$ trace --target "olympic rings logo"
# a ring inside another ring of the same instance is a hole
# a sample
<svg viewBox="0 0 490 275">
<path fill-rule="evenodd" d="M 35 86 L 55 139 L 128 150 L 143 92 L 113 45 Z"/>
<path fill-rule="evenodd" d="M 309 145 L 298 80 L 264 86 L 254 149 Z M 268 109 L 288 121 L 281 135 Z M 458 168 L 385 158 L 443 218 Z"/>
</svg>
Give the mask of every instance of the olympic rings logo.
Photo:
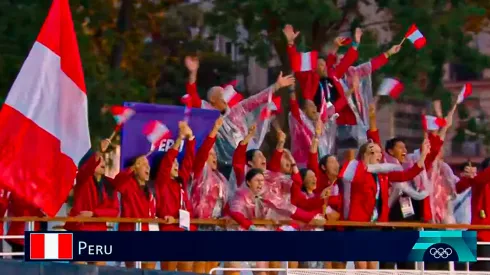
<svg viewBox="0 0 490 275">
<path fill-rule="evenodd" d="M 446 259 L 453 253 L 453 250 L 450 248 L 431 248 L 429 251 L 430 254 L 436 259 L 441 259 L 439 258 Z"/>
</svg>

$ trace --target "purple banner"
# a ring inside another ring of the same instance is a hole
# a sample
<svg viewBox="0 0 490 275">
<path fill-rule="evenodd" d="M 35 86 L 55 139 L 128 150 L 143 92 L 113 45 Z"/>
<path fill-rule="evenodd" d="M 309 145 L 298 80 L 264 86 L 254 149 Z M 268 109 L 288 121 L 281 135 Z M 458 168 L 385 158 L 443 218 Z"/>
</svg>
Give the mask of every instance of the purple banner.
<svg viewBox="0 0 490 275">
<path fill-rule="evenodd" d="M 121 169 L 124 168 L 129 161 L 134 158 L 148 153 L 151 149 L 151 145 L 143 133 L 143 127 L 150 121 L 157 120 L 165 124 L 171 132 L 172 137 L 168 139 L 164 139 L 155 151 L 149 157 L 150 165 L 154 159 L 164 154 L 167 150 L 171 148 L 178 133 L 178 122 L 184 120 L 185 107 L 181 106 L 165 105 L 127 102 L 124 105 L 131 108 L 135 111 L 135 115 L 123 125 L 121 132 Z M 212 129 L 216 120 L 220 115 L 218 111 L 192 108 L 188 122 L 196 138 L 196 148 L 198 148 Z M 185 141 L 180 148 L 179 162 L 183 154 Z"/>
</svg>

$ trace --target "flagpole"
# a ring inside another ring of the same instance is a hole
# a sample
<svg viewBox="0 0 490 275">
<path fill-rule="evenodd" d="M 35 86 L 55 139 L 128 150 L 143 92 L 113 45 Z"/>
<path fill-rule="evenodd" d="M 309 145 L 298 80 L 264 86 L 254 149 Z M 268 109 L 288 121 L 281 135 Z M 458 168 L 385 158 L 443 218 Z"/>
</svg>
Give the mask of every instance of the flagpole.
<svg viewBox="0 0 490 275">
<path fill-rule="evenodd" d="M 405 36 L 399 44 L 400 47 L 404 42 L 406 39 L 406 38 Z"/>
<path fill-rule="evenodd" d="M 112 141 L 116 135 L 118 133 L 116 132 L 118 131 L 114 130 L 111 135 L 108 139 L 110 141 Z"/>
</svg>

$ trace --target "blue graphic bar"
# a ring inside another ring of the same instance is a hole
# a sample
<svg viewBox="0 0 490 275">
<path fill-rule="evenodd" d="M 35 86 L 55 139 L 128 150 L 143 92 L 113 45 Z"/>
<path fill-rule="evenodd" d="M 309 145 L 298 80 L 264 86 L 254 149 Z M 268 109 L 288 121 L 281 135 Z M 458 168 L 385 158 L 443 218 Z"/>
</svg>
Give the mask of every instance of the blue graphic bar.
<svg viewBox="0 0 490 275">
<path fill-rule="evenodd" d="M 476 261 L 476 231 L 364 231 L 360 230 L 343 232 L 331 231 L 289 232 L 243 232 L 233 231 L 215 232 L 209 231 L 185 232 L 26 232 L 26 261 L 41 261 L 60 260 L 56 257 L 70 257 L 74 261 L 372 261 L 391 262 L 418 261 L 435 262 L 439 261 L 472 262 Z"/>
</svg>

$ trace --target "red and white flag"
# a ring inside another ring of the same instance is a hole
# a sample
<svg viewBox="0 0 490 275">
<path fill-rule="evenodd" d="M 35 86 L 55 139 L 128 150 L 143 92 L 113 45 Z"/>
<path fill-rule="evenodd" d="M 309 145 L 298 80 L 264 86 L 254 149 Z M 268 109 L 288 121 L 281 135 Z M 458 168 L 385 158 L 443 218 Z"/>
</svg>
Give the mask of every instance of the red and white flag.
<svg viewBox="0 0 490 275">
<path fill-rule="evenodd" d="M 166 125 L 158 121 L 154 120 L 155 121 L 151 121 L 144 126 L 143 132 L 147 138 L 147 139 L 152 145 L 152 146 L 156 147 L 160 144 L 163 139 L 166 139 L 171 137 L 171 133 L 169 129 L 168 129 Z"/>
<path fill-rule="evenodd" d="M 78 163 L 91 147 L 88 125 L 87 94 L 79 51 L 68 0 L 54 0 L 39 34 L 12 87 L 0 112 L 0 150 L 2 157 L 0 161 L 0 184 L 15 195 L 43 210 L 48 216 L 55 216 L 67 198 L 73 186 Z"/>
<path fill-rule="evenodd" d="M 116 122 L 116 130 L 117 130 L 127 121 L 135 114 L 134 110 L 128 107 L 122 106 L 111 106 L 110 110 Z"/>
<path fill-rule="evenodd" d="M 271 101 L 267 103 L 267 104 L 261 111 L 260 117 L 263 121 L 264 120 L 268 118 L 273 115 L 276 115 L 281 112 L 281 97 L 279 96 L 274 96 Z"/>
<path fill-rule="evenodd" d="M 223 95 L 223 99 L 227 102 L 229 108 L 231 108 L 241 101 L 243 98 L 243 96 L 237 92 L 236 91 L 233 85 L 226 85 L 228 86 L 224 87 Z"/>
<path fill-rule="evenodd" d="M 30 260 L 73 260 L 73 233 L 30 233 Z"/>
<path fill-rule="evenodd" d="M 339 174 L 339 178 L 341 178 L 344 180 L 349 182 L 352 181 L 355 176 L 355 175 L 359 162 L 358 160 L 352 160 L 347 163 L 347 164 L 343 166 Z"/>
<path fill-rule="evenodd" d="M 397 99 L 400 95 L 404 88 L 403 84 L 397 79 L 393 78 L 385 78 L 380 86 L 378 93 L 378 95 L 389 96 L 394 99 Z"/>
<path fill-rule="evenodd" d="M 424 47 L 426 44 L 426 40 L 422 33 L 420 32 L 415 24 L 413 24 L 409 29 L 405 35 L 405 37 L 413 43 L 416 49 L 420 49 Z"/>
<path fill-rule="evenodd" d="M 309 52 L 297 53 L 293 59 L 291 63 L 293 72 L 302 72 L 315 70 L 317 68 L 318 56 L 318 52 L 316 51 L 313 51 Z"/>
<path fill-rule="evenodd" d="M 472 85 L 470 83 L 466 83 L 462 89 L 459 95 L 458 94 L 457 103 L 458 104 L 462 103 L 467 97 L 469 97 L 472 93 Z"/>
<path fill-rule="evenodd" d="M 437 117 L 433 116 L 423 115 L 422 118 L 422 124 L 424 131 L 436 131 L 440 129 L 446 125 L 446 121 L 445 119 L 441 117 Z"/>
</svg>

